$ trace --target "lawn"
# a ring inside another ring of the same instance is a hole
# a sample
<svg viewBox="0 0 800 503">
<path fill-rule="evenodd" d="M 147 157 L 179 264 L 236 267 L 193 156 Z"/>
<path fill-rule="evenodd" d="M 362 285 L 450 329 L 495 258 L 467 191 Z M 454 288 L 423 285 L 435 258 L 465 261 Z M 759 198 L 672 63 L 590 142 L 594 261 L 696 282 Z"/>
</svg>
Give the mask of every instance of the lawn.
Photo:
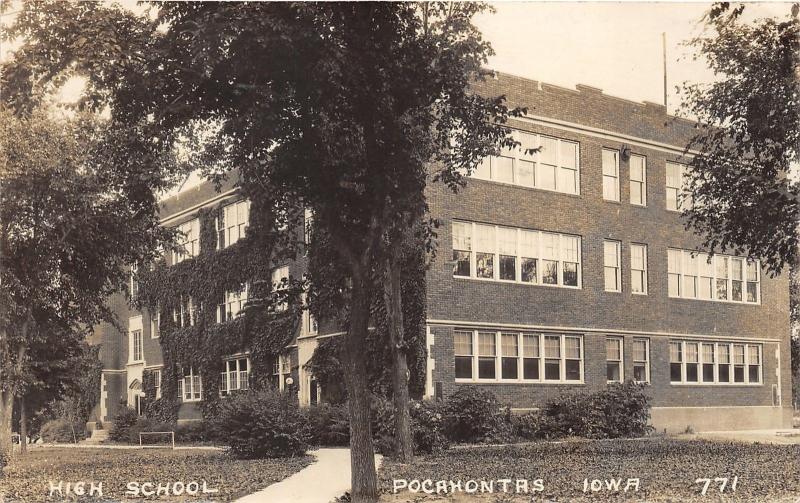
<svg viewBox="0 0 800 503">
<path fill-rule="evenodd" d="M 66 484 L 84 481 L 88 492 L 90 482 L 103 482 L 103 498 L 82 496 L 78 501 L 93 502 L 126 500 L 126 484 L 136 482 L 139 489 L 151 490 L 145 483 L 169 485 L 170 492 L 184 489 L 177 482 L 188 485 L 195 480 L 201 492 L 204 481 L 208 489 L 219 489 L 216 493 L 199 494 L 188 498 L 186 494 L 176 497 L 152 496 L 148 499 L 169 499 L 193 501 L 229 501 L 264 488 L 291 475 L 310 463 L 313 457 L 267 460 L 235 460 L 218 451 L 151 449 L 140 450 L 57 448 L 34 448 L 24 457 L 17 457 L 4 471 L 4 477 L 0 478 L 0 501 L 13 502 L 67 501 Z M 50 481 L 63 481 L 64 498 L 48 498 Z"/>
<path fill-rule="evenodd" d="M 712 481 L 704 497 L 700 495 L 704 484 L 694 482 L 699 478 L 729 477 L 728 486 L 723 494 L 726 499 L 745 501 L 795 501 L 800 494 L 800 445 L 776 445 L 691 441 L 658 438 L 638 440 L 581 441 L 500 447 L 453 449 L 442 455 L 419 457 L 409 466 L 386 460 L 381 471 L 382 502 L 413 501 L 459 501 L 513 502 L 549 500 L 568 501 L 641 500 L 654 501 L 719 501 L 719 484 Z M 545 490 L 527 495 L 503 495 L 500 483 L 495 482 L 495 493 L 473 494 L 429 495 L 419 492 L 399 491 L 393 495 L 394 480 L 462 481 L 464 488 L 467 481 L 528 480 L 530 489 L 538 478 Z M 620 490 L 630 477 L 640 479 L 638 492 L 633 492 L 633 484 L 627 492 L 606 489 L 605 479 L 622 479 Z M 586 478 L 600 480 L 603 488 L 597 492 L 583 491 Z M 735 493 L 730 488 L 733 476 L 739 476 Z"/>
</svg>

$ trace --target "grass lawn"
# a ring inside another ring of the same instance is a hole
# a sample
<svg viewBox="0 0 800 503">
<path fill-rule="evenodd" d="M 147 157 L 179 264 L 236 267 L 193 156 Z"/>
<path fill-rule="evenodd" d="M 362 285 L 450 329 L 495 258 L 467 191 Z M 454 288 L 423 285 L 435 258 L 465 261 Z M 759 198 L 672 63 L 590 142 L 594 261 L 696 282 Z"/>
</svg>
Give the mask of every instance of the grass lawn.
<svg viewBox="0 0 800 503">
<path fill-rule="evenodd" d="M 702 484 L 695 483 L 696 478 L 739 477 L 735 493 L 728 488 L 723 495 L 725 500 L 752 501 L 796 501 L 800 496 L 800 445 L 775 445 L 656 439 L 637 440 L 580 441 L 501 447 L 454 449 L 442 455 L 418 457 L 413 464 L 405 465 L 386 460 L 380 474 L 384 502 L 412 501 L 419 502 L 438 501 L 459 502 L 463 501 L 514 502 L 551 500 L 564 501 L 646 500 L 651 501 L 720 501 L 719 485 L 712 482 L 705 497 L 701 497 Z M 498 483 L 494 494 L 473 495 L 457 494 L 436 496 L 405 491 L 392 494 L 393 479 L 462 481 L 462 485 L 469 480 L 527 479 L 532 486 L 534 480 L 541 479 L 545 491 L 519 496 L 497 495 L 503 491 Z M 610 491 L 603 486 L 602 491 L 584 493 L 584 478 L 593 479 L 623 479 L 640 478 L 639 492 Z"/>
<path fill-rule="evenodd" d="M 83 481 L 88 482 L 103 482 L 103 498 L 80 497 L 79 501 L 125 501 L 126 484 L 130 482 L 164 484 L 199 482 L 201 488 L 204 480 L 208 489 L 219 489 L 217 493 L 189 497 L 185 496 L 172 498 L 190 501 L 229 501 L 264 488 L 291 475 L 310 463 L 313 457 L 267 460 L 235 460 L 218 451 L 152 449 L 138 450 L 59 448 L 34 448 L 24 457 L 16 457 L 4 471 L 4 477 L 0 478 L 0 501 L 22 501 L 26 502 L 63 501 L 68 498 L 48 498 L 50 481 L 76 482 Z M 161 495 L 158 500 L 166 499 Z"/>
</svg>

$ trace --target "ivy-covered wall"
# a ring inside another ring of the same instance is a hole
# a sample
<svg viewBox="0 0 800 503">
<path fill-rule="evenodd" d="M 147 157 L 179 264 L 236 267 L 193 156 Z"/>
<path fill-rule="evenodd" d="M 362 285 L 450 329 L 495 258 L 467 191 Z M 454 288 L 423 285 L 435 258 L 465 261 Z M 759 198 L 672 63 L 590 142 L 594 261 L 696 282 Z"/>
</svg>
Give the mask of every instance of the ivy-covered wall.
<svg viewBox="0 0 800 503">
<path fill-rule="evenodd" d="M 274 239 L 274 222 L 256 202 L 252 203 L 247 236 L 230 246 L 217 251 L 216 221 L 227 201 L 212 208 L 201 209 L 198 214 L 200 227 L 198 256 L 170 265 L 164 258 L 148 269 L 140 267 L 138 273 L 139 293 L 135 302 L 138 309 L 146 309 L 152 314 L 160 312 L 160 342 L 163 359 L 161 374 L 161 397 L 156 400 L 153 371 L 147 369 L 142 376 L 146 415 L 165 422 L 176 421 L 181 401 L 178 395 L 178 382 L 189 368 L 201 376 L 203 391 L 202 410 L 205 417 L 214 412 L 219 399 L 220 376 L 227 356 L 248 351 L 250 360 L 250 387 L 265 386 L 271 378 L 273 360 L 292 342 L 298 331 L 302 310 L 300 299 L 303 286 L 301 281 L 292 278 L 279 295 L 273 292 L 272 271 L 276 265 Z M 247 306 L 239 317 L 217 324 L 217 306 L 223 302 L 225 291 L 238 291 L 246 282 L 249 290 Z M 194 325 L 179 327 L 173 319 L 173 314 L 190 297 L 196 310 Z M 276 310 L 274 306 L 285 303 L 286 310 Z"/>
</svg>

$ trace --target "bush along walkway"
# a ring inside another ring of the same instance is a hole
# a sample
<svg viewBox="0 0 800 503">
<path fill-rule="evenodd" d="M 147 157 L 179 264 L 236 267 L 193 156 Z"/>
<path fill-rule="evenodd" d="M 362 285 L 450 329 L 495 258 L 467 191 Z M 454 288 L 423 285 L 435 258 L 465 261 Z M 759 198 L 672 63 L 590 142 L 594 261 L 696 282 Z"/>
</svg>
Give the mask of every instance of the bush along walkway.
<svg viewBox="0 0 800 503">
<path fill-rule="evenodd" d="M 346 448 L 324 448 L 308 453 L 316 458 L 315 462 L 280 482 L 273 484 L 262 490 L 239 499 L 234 503 L 262 503 L 266 502 L 285 503 L 327 503 L 342 495 L 350 490 L 351 475 L 350 464 L 350 450 Z M 380 467 L 382 456 L 376 454 L 376 468 Z"/>
</svg>

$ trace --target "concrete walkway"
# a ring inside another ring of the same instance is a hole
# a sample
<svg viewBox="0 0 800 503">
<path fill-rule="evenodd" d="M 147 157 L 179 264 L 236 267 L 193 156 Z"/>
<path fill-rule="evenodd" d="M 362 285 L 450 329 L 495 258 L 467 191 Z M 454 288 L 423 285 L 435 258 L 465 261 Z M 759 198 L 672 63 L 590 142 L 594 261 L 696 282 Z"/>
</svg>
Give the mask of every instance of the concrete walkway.
<svg viewBox="0 0 800 503">
<path fill-rule="evenodd" d="M 316 461 L 293 475 L 262 490 L 239 499 L 233 503 L 329 503 L 336 498 L 349 491 L 351 486 L 350 451 L 346 448 L 327 448 L 309 452 L 312 456 L 316 457 Z M 376 454 L 375 460 L 376 468 L 380 466 L 383 457 Z"/>
<path fill-rule="evenodd" d="M 730 441 L 734 441 L 752 443 L 764 443 L 790 445 L 800 445 L 800 429 L 795 428 L 793 429 L 767 430 L 714 431 L 700 432 L 692 434 L 683 434 L 678 436 L 678 438 L 691 439 L 700 439 Z"/>
</svg>

